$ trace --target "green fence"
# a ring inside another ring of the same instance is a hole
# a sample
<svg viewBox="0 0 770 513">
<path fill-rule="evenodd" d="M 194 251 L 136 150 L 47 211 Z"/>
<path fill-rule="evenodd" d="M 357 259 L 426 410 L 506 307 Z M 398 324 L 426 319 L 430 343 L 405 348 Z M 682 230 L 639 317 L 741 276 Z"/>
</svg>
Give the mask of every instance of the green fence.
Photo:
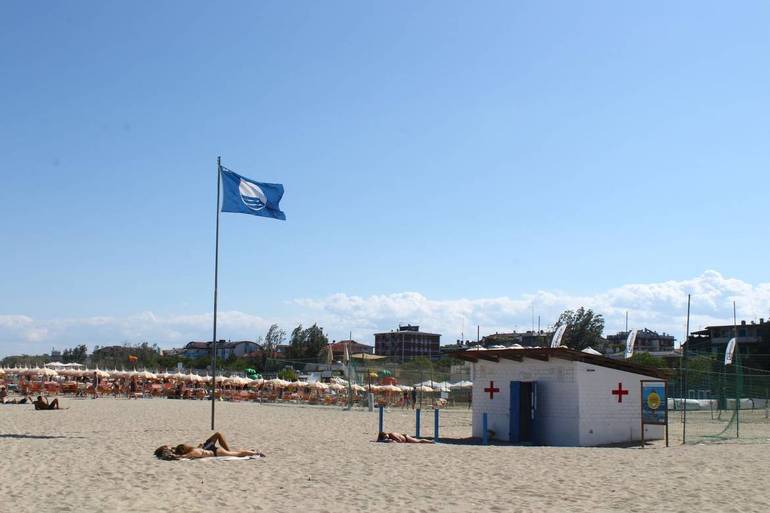
<svg viewBox="0 0 770 513">
<path fill-rule="evenodd" d="M 770 372 L 743 364 L 739 354 L 732 365 L 724 365 L 723 356 L 714 354 L 689 354 L 682 362 L 682 369 L 669 383 L 669 428 L 671 435 L 685 443 L 697 443 L 735 441 L 744 442 L 770 442 Z"/>
</svg>

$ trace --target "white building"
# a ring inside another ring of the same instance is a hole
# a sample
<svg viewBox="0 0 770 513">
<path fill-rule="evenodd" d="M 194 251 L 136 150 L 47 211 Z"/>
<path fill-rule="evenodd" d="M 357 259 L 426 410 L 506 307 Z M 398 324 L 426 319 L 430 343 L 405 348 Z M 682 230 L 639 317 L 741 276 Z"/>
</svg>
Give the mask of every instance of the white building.
<svg viewBox="0 0 770 513">
<path fill-rule="evenodd" d="M 472 362 L 472 389 L 473 437 L 483 437 L 483 414 L 487 413 L 488 429 L 494 433 L 492 439 L 520 443 L 560 446 L 592 446 L 641 440 L 641 380 L 659 380 L 663 378 L 658 370 L 565 348 L 510 348 L 497 350 L 468 350 L 452 354 L 457 358 Z M 664 437 L 664 426 L 645 425 L 645 440 L 660 439 Z"/>
</svg>

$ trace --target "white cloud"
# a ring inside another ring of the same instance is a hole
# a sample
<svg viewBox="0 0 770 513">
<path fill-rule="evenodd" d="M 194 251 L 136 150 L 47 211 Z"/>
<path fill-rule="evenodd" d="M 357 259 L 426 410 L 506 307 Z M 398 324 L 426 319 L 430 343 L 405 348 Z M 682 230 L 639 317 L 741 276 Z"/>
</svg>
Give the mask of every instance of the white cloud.
<svg viewBox="0 0 770 513">
<path fill-rule="evenodd" d="M 644 284 L 629 284 L 593 295 L 578 295 L 557 291 L 540 291 L 513 298 L 507 297 L 468 299 L 432 299 L 416 292 L 360 297 L 339 293 L 320 299 L 300 299 L 295 302 L 306 309 L 317 311 L 316 317 L 324 318 L 324 325 L 365 334 L 378 330 L 391 330 L 401 322 L 419 324 L 423 329 L 443 333 L 445 342 L 450 342 L 459 337 L 463 326 L 466 338 L 474 338 L 476 324 L 481 325 L 482 334 L 530 328 L 532 323 L 532 305 L 541 319 L 541 326 L 545 327 L 553 323 L 563 310 L 584 306 L 604 315 L 606 320 L 606 333 L 611 333 L 624 328 L 625 311 L 629 312 L 630 328 L 647 328 L 670 333 L 679 338 L 683 337 L 685 329 L 687 294 L 692 294 L 691 331 L 712 324 L 732 322 L 732 300 L 736 301 L 739 318 L 747 320 L 770 317 L 770 283 L 753 285 L 737 279 L 727 278 L 715 271 L 707 271 L 699 276 L 686 280 Z"/>
<path fill-rule="evenodd" d="M 732 301 L 736 300 L 739 319 L 753 320 L 770 317 L 770 283 L 750 284 L 741 280 L 725 277 L 715 271 L 707 271 L 699 276 L 685 280 L 643 284 L 629 284 L 592 295 L 580 295 L 557 291 L 539 291 L 514 297 L 434 299 L 417 292 L 410 292 L 362 297 L 339 293 L 321 298 L 304 298 L 291 301 L 297 310 L 292 318 L 266 318 L 238 311 L 219 312 L 218 317 L 218 333 L 222 338 L 241 339 L 264 334 L 273 321 L 289 331 L 300 322 L 306 325 L 318 322 L 332 338 L 344 338 L 352 330 L 354 338 L 371 343 L 373 332 L 392 330 L 400 323 L 418 324 L 424 329 L 442 334 L 445 343 L 454 341 L 463 329 L 467 338 L 474 338 L 476 324 L 481 325 L 481 334 L 530 328 L 532 304 L 544 328 L 553 323 L 563 310 L 585 306 L 605 316 L 607 334 L 623 329 L 625 311 L 629 311 L 630 326 L 668 332 L 680 339 L 684 335 L 687 294 L 692 294 L 691 331 L 707 325 L 732 322 Z M 190 340 L 205 340 L 211 337 L 212 313 L 163 315 L 150 311 L 123 317 L 96 316 L 84 318 L 36 319 L 26 315 L 0 315 L 0 354 L 47 352 L 52 346 L 63 348 L 82 343 L 92 346 L 146 341 L 157 343 L 163 347 L 179 346 Z"/>
<path fill-rule="evenodd" d="M 184 344 L 191 340 L 205 340 L 211 338 L 213 317 L 211 313 L 192 315 L 159 315 L 152 312 L 142 312 L 138 314 L 122 317 L 109 317 L 99 316 L 79 318 L 34 319 L 25 315 L 0 315 L 0 354 L 11 354 L 47 352 L 53 347 L 60 349 L 84 343 L 92 349 L 94 345 L 108 345 L 148 341 L 166 347 Z M 227 311 L 218 313 L 218 334 L 225 338 L 252 338 L 266 331 L 270 323 L 258 316 L 235 311 Z"/>
</svg>

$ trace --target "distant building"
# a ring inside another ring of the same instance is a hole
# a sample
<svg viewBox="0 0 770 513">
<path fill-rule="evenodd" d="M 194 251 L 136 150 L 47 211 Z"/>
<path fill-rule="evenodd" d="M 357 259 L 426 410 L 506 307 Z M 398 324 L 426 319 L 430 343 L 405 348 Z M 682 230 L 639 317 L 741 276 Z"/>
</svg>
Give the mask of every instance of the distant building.
<svg viewBox="0 0 770 513">
<path fill-rule="evenodd" d="M 702 330 L 692 332 L 684 346 L 689 354 L 698 353 L 707 353 L 717 355 L 723 355 L 729 340 L 737 334 L 736 341 L 744 365 L 761 369 L 770 370 L 770 329 L 770 321 L 760 317 L 759 323 L 742 321 L 735 327 L 731 324 L 706 327 Z"/>
<path fill-rule="evenodd" d="M 185 345 L 185 347 L 181 349 L 181 353 L 177 353 L 189 359 L 194 359 L 199 358 L 205 356 L 210 356 L 210 348 L 211 342 L 200 342 L 192 341 Z M 224 340 L 220 342 L 225 342 Z"/>
<path fill-rule="evenodd" d="M 262 349 L 260 345 L 251 341 L 235 341 L 235 342 L 220 340 L 217 344 L 217 357 L 223 359 L 227 359 L 231 357 L 242 357 L 247 354 L 256 352 Z M 212 342 L 203 342 L 191 341 L 182 350 L 180 354 L 189 359 L 194 359 L 211 355 L 210 347 Z"/>
<path fill-rule="evenodd" d="M 397 331 L 393 331 L 375 334 L 375 354 L 390 357 L 394 360 L 403 362 L 418 357 L 425 357 L 431 359 L 441 359 L 440 342 L 440 334 L 421 332 L 418 326 L 404 325 L 399 327 Z"/>
<path fill-rule="evenodd" d="M 347 346 L 349 356 L 350 355 L 358 353 L 374 354 L 374 346 L 360 343 L 354 340 L 342 340 L 338 342 L 334 341 L 329 345 L 332 351 L 334 361 L 340 361 L 344 358 L 345 348 Z"/>
<path fill-rule="evenodd" d="M 665 333 L 660 334 L 654 331 L 645 328 L 637 331 L 634 348 L 635 351 L 654 353 L 659 352 L 669 352 L 674 351 L 674 347 L 675 337 Z M 607 335 L 607 353 L 624 352 L 629 331 L 621 331 L 614 335 Z"/>
<path fill-rule="evenodd" d="M 646 353 L 656 358 L 664 360 L 666 365 L 671 368 L 677 368 L 681 359 L 681 351 L 674 347 L 675 337 L 665 333 L 660 334 L 654 331 L 646 329 L 637 330 L 637 334 L 634 345 L 634 354 L 642 353 Z M 627 331 L 622 331 L 612 335 L 608 335 L 603 345 L 596 348 L 606 356 L 616 360 L 621 360 L 625 359 L 625 354 L 626 342 L 629 332 Z"/>
</svg>

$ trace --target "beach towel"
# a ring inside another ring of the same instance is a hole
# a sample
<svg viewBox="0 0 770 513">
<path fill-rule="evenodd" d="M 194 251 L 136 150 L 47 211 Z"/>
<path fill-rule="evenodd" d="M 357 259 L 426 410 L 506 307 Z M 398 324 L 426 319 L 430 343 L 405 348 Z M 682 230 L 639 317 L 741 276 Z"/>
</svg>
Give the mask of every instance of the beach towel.
<svg viewBox="0 0 770 513">
<path fill-rule="evenodd" d="M 262 459 L 265 457 L 256 455 L 254 456 L 247 456 L 241 457 L 229 456 L 211 457 L 191 459 L 186 459 L 183 461 L 227 461 L 250 460 L 257 460 Z"/>
</svg>

